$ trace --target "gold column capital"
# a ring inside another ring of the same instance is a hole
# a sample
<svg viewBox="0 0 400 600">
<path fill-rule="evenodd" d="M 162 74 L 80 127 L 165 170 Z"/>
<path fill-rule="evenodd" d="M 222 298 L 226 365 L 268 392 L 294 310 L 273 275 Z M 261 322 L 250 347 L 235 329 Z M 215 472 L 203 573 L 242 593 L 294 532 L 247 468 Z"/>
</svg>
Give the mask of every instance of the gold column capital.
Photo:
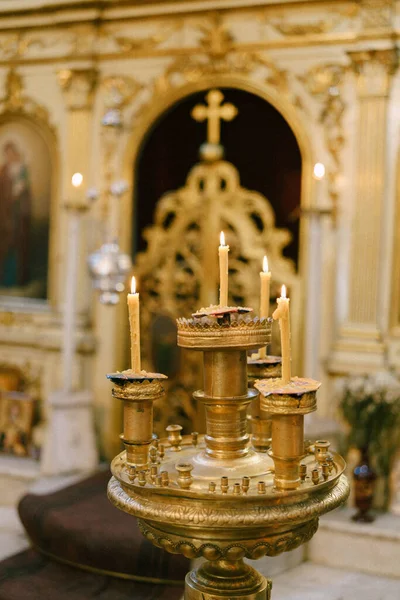
<svg viewBox="0 0 400 600">
<path fill-rule="evenodd" d="M 92 107 L 94 91 L 98 80 L 98 71 L 92 67 L 78 69 L 61 69 L 57 74 L 58 82 L 64 94 L 67 106 L 69 110 L 87 110 Z"/>
<path fill-rule="evenodd" d="M 348 52 L 351 61 L 351 65 L 358 77 L 358 92 L 360 97 L 378 97 L 387 96 L 389 91 L 391 81 L 391 77 L 395 72 L 398 66 L 398 47 L 392 47 L 384 49 L 374 49 Z"/>
</svg>

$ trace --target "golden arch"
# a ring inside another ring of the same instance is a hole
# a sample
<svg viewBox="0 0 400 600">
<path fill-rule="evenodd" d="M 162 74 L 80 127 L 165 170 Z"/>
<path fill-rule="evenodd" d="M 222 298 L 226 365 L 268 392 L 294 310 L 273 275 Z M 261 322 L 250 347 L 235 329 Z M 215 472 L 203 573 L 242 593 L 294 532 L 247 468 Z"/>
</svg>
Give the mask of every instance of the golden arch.
<svg viewBox="0 0 400 600">
<path fill-rule="evenodd" d="M 270 85 L 255 80 L 249 75 L 216 74 L 203 76 L 200 80 L 171 87 L 165 94 L 161 94 L 149 99 L 147 108 L 141 114 L 128 142 L 123 163 L 124 178 L 131 183 L 133 191 L 135 187 L 135 169 L 131 167 L 136 164 L 140 149 L 152 126 L 169 108 L 184 98 L 194 93 L 208 90 L 212 88 L 227 87 L 243 90 L 258 96 L 273 106 L 283 117 L 291 128 L 299 146 L 302 159 L 301 197 L 300 203 L 303 208 L 308 207 L 312 204 L 312 170 L 314 153 L 308 136 L 296 109 L 292 103 Z M 121 223 L 121 245 L 130 252 L 132 235 L 132 226 L 135 208 L 133 193 L 122 208 L 124 217 Z M 303 291 L 307 285 L 305 266 L 308 262 L 307 221 L 302 219 L 300 225 L 299 268 L 300 279 L 303 283 Z M 299 339 L 303 336 L 298 322 L 299 331 L 292 336 L 300 341 L 293 348 L 293 353 L 299 357 L 303 354 L 304 342 Z M 299 291 L 301 298 L 298 313 L 303 310 L 304 292 Z"/>
</svg>

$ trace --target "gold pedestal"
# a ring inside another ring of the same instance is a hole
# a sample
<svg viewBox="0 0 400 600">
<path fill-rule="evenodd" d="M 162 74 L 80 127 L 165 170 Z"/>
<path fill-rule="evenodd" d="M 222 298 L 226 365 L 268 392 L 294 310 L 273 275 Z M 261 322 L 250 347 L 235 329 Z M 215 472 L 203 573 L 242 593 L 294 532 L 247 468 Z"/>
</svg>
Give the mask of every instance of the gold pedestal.
<svg viewBox="0 0 400 600">
<path fill-rule="evenodd" d="M 244 557 L 252 560 L 292 550 L 311 539 L 318 527 L 318 517 L 341 504 L 347 498 L 349 487 L 343 472 L 346 465 L 340 456 L 329 452 L 331 469 L 323 478 L 320 464 L 312 452 L 304 450 L 302 423 L 303 413 L 298 411 L 299 406 L 306 410 L 315 405 L 315 390 L 309 390 L 300 401 L 291 396 L 281 397 L 275 385 L 272 401 L 270 395 L 261 398 L 260 409 L 272 415 L 272 456 L 253 447 L 247 429 L 247 413 L 250 406 L 258 401 L 258 391 L 247 387 L 247 351 L 267 345 L 270 335 L 270 321 L 251 319 L 248 315 L 209 315 L 178 320 L 178 345 L 204 352 L 204 390 L 196 392 L 194 397 L 206 406 L 206 435 L 181 435 L 180 428 L 169 428 L 168 437 L 150 445 L 149 467 L 132 474 L 127 452 L 123 452 L 112 461 L 112 477 L 108 490 L 109 498 L 117 507 L 137 517 L 143 535 L 155 545 L 172 553 L 180 553 L 191 559 L 202 557 L 207 561 L 186 576 L 185 600 L 233 599 L 238 600 L 266 600 L 270 598 L 271 583 L 243 561 Z M 322 474 L 316 481 L 315 471 L 319 469 Z M 299 461 L 303 468 L 299 475 Z"/>
<path fill-rule="evenodd" d="M 185 600 L 202 600 L 209 599 L 210 595 L 214 598 L 222 598 L 226 600 L 230 598 L 237 600 L 270 600 L 271 594 L 272 582 L 264 577 L 255 569 L 249 565 L 244 563 L 243 559 L 228 561 L 230 560 L 207 561 L 198 569 L 187 574 L 185 581 Z"/>
</svg>

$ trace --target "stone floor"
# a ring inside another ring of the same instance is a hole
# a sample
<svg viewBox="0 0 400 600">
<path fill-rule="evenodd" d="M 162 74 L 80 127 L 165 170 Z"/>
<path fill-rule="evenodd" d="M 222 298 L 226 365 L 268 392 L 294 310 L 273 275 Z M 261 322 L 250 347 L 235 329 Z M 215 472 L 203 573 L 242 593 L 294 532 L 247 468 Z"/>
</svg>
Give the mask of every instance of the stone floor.
<svg viewBox="0 0 400 600">
<path fill-rule="evenodd" d="M 400 600 L 400 580 L 374 576 L 362 573 L 358 573 L 316 565 L 307 561 L 301 565 L 274 578 L 272 600 Z"/>
</svg>

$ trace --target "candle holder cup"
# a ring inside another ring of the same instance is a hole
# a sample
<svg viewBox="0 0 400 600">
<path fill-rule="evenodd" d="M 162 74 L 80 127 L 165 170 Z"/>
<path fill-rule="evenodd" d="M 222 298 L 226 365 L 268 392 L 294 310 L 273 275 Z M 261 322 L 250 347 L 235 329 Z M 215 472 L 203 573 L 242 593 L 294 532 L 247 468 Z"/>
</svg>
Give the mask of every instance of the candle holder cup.
<svg viewBox="0 0 400 600">
<path fill-rule="evenodd" d="M 153 402 L 162 397 L 164 393 L 162 382 L 167 376 L 157 373 L 147 373 L 143 371 L 137 374 L 130 370 L 111 374 L 106 376 L 114 385 L 112 396 L 123 401 L 123 432 L 120 437 L 125 447 L 126 453 L 126 463 L 128 467 L 133 467 L 137 470 L 147 470 L 149 463 L 149 448 L 153 440 Z"/>
<path fill-rule="evenodd" d="M 272 418 L 270 414 L 260 409 L 260 400 L 258 395 L 257 398 L 253 401 L 248 419 L 252 435 L 251 439 L 253 447 L 260 452 L 268 452 L 271 446 L 272 436 Z M 249 357 L 247 362 L 248 370 L 248 383 L 249 387 L 254 387 L 255 382 L 261 379 L 266 379 L 277 378 L 281 376 L 281 357 L 267 355 L 259 359 L 259 357 L 255 358 Z"/>
<path fill-rule="evenodd" d="M 304 415 L 316 410 L 316 393 L 321 384 L 316 380 L 294 377 L 288 384 L 283 384 L 281 379 L 264 379 L 255 383 L 255 387 L 261 392 L 260 410 L 268 411 L 272 419 L 272 442 L 270 454 L 273 459 L 275 467 L 274 481 L 277 489 L 288 490 L 297 489 L 301 483 L 299 465 L 305 455 L 304 446 Z"/>
</svg>

